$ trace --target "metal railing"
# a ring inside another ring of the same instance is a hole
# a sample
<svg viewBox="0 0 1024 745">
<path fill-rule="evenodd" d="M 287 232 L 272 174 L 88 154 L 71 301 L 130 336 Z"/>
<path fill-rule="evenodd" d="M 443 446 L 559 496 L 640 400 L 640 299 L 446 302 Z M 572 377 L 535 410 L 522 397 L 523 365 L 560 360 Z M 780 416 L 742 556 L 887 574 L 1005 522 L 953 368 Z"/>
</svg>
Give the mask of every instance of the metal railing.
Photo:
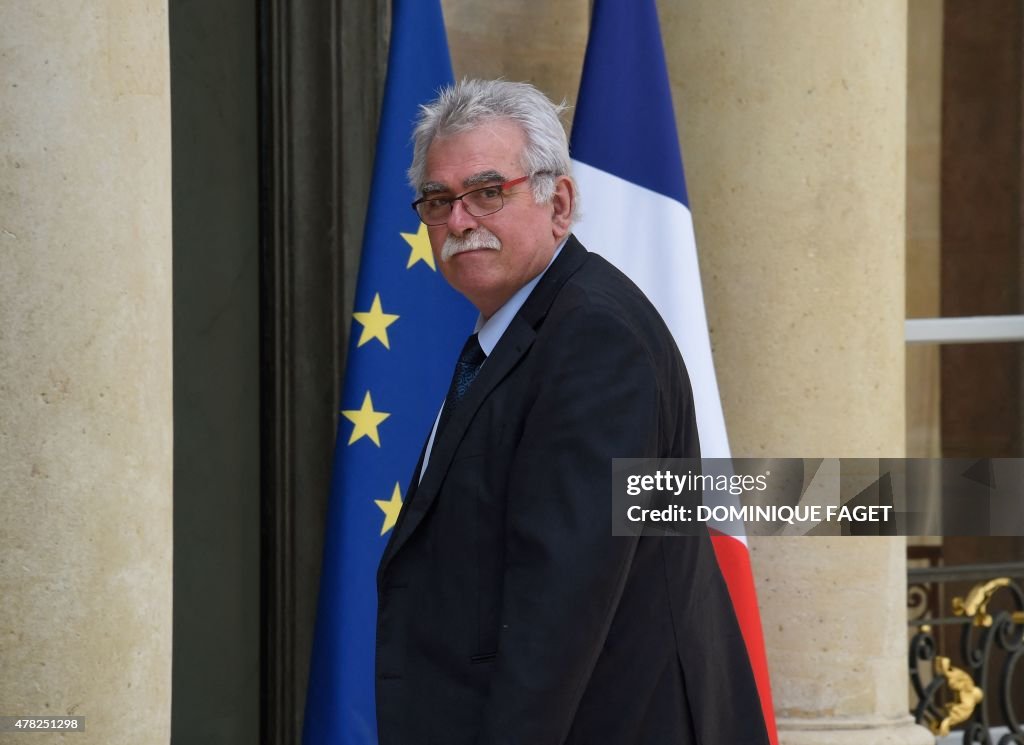
<svg viewBox="0 0 1024 745">
<path fill-rule="evenodd" d="M 930 728 L 938 736 L 948 736 L 954 728 L 962 728 L 964 745 L 975 743 L 986 745 L 1024 745 L 1024 732 L 1018 712 L 1024 710 L 1024 666 L 1017 674 L 1017 665 L 1024 652 L 1024 591 L 1018 578 L 1024 578 L 1024 562 L 908 569 L 908 604 L 911 632 L 909 655 L 910 682 L 916 698 L 911 711 L 916 721 Z M 946 592 L 948 584 L 973 583 L 965 593 Z M 992 731 L 997 726 L 1003 733 L 994 742 Z"/>
</svg>

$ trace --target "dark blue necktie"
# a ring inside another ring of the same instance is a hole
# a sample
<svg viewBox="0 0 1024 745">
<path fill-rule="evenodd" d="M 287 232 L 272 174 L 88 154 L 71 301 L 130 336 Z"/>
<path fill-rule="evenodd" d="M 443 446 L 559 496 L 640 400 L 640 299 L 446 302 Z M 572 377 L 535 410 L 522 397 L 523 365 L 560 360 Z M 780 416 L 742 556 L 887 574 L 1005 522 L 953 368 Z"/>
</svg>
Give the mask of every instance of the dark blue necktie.
<svg viewBox="0 0 1024 745">
<path fill-rule="evenodd" d="M 479 343 L 477 334 L 472 334 L 467 340 L 457 361 L 448 391 L 435 438 L 439 436 L 460 402 L 465 398 L 471 385 L 477 376 L 486 357 Z"/>
</svg>

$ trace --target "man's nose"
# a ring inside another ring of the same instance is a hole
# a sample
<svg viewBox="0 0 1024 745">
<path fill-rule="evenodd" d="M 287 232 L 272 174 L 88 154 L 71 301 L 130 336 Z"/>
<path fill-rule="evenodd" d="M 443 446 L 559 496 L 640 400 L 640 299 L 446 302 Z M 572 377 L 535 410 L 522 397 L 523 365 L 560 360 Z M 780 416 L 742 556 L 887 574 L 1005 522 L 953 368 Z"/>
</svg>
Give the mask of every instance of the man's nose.
<svg viewBox="0 0 1024 745">
<path fill-rule="evenodd" d="M 470 230 L 474 229 L 479 226 L 476 218 L 472 216 L 466 208 L 462 199 L 455 201 L 452 205 L 451 212 L 447 224 L 450 233 L 454 235 L 461 236 Z"/>
</svg>

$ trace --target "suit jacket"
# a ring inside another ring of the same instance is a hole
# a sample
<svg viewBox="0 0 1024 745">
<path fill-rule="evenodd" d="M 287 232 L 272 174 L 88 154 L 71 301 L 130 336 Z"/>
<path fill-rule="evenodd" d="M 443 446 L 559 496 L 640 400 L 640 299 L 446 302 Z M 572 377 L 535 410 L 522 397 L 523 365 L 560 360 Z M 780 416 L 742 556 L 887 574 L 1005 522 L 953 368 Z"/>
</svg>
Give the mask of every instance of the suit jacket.
<svg viewBox="0 0 1024 745">
<path fill-rule="evenodd" d="M 378 569 L 376 693 L 379 745 L 685 745 L 764 745 L 768 742 L 755 685 L 735 616 L 706 531 L 695 537 L 611 536 L 611 470 L 613 457 L 700 457 L 693 402 L 683 362 L 667 327 L 643 293 L 619 271 L 571 237 L 499 341 L 434 446 L 421 482 L 414 480 Z"/>
</svg>

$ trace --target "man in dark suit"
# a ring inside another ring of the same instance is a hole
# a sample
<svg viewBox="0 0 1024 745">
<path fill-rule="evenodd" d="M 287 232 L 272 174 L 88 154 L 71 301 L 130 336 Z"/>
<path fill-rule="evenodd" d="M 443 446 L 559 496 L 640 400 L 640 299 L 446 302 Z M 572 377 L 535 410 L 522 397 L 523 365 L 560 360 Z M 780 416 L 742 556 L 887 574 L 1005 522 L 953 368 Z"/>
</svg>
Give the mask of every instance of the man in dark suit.
<svg viewBox="0 0 1024 745">
<path fill-rule="evenodd" d="M 706 531 L 695 537 L 613 537 L 611 514 L 611 470 L 613 457 L 700 457 L 694 408 L 686 372 L 669 330 L 642 292 L 607 261 L 586 251 L 570 233 L 577 198 L 558 108 L 532 86 L 501 81 L 462 81 L 422 110 L 410 179 L 420 196 L 414 206 L 427 226 L 437 265 L 448 282 L 480 309 L 480 321 L 456 365 L 454 377 L 379 568 L 376 685 L 380 745 L 585 745 L 764 745 L 768 740 L 744 644 Z"/>
</svg>

